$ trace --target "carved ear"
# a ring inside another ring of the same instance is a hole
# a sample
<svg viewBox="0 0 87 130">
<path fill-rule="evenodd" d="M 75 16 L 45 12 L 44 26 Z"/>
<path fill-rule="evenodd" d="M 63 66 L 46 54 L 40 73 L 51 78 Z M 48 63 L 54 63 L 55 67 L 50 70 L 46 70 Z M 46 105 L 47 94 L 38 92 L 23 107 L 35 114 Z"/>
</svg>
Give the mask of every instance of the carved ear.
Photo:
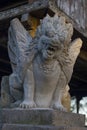
<svg viewBox="0 0 87 130">
<path fill-rule="evenodd" d="M 80 52 L 80 50 L 82 46 L 82 40 L 79 38 L 78 38 L 72 42 L 69 47 L 69 55 L 70 59 L 74 62 L 72 63 L 75 63 L 76 59 Z"/>
</svg>

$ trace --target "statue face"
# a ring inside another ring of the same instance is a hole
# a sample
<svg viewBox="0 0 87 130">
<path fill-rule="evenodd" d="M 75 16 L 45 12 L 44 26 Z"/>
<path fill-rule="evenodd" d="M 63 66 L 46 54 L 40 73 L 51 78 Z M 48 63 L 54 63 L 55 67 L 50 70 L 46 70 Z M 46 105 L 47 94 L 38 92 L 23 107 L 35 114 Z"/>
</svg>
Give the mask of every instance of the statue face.
<svg viewBox="0 0 87 130">
<path fill-rule="evenodd" d="M 61 51 L 61 46 L 57 43 L 58 44 L 50 43 L 45 43 L 45 45 L 44 45 L 42 50 L 41 51 L 43 58 L 47 59 L 45 60 L 50 60 L 56 58 L 57 58 L 58 55 Z"/>
</svg>

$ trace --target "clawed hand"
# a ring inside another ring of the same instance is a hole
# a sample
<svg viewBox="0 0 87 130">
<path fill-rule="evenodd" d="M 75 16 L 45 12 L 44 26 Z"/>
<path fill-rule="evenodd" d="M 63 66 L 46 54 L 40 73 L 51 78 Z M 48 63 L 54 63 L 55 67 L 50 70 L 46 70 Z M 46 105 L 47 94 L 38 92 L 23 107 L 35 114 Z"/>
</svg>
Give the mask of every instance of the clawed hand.
<svg viewBox="0 0 87 130">
<path fill-rule="evenodd" d="M 27 100 L 23 101 L 20 105 L 21 108 L 35 108 L 36 107 L 36 103 L 35 105 L 34 101 L 25 101 Z"/>
</svg>

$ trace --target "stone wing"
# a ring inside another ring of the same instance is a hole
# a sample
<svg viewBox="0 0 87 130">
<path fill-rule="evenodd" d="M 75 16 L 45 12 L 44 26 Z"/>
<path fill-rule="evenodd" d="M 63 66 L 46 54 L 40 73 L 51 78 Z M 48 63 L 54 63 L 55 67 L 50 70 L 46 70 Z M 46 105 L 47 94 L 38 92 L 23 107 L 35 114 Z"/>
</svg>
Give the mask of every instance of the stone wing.
<svg viewBox="0 0 87 130">
<path fill-rule="evenodd" d="M 67 56 L 66 60 L 67 58 L 66 63 L 66 64 L 63 68 L 67 78 L 68 82 L 70 81 L 73 71 L 73 68 L 77 58 L 80 52 L 80 50 L 82 46 L 82 41 L 79 37 L 78 39 L 74 40 L 70 45 L 68 49 Z"/>
<path fill-rule="evenodd" d="M 79 38 L 78 38 L 72 42 L 69 47 L 69 52 L 68 50 L 69 58 L 70 60 L 72 65 L 74 65 L 77 58 L 80 52 L 80 50 L 82 46 L 82 40 Z"/>
<path fill-rule="evenodd" d="M 71 78 L 73 72 L 73 68 L 78 55 L 79 55 L 82 44 L 82 40 L 79 38 L 75 40 L 71 43 L 69 43 L 71 44 L 66 46 L 68 46 L 66 50 L 65 48 L 61 55 L 59 59 L 58 58 L 61 68 L 61 69 L 66 78 L 67 84 L 68 84 Z"/>
<path fill-rule="evenodd" d="M 29 34 L 23 26 L 19 20 L 19 19 L 16 18 L 12 20 L 10 24 L 10 26 L 8 32 L 8 52 L 11 63 L 12 68 L 13 72 L 17 70 L 16 69 L 19 65 L 19 63 L 22 67 L 22 64 L 26 59 L 28 55 L 29 51 L 29 46 L 32 40 L 31 36 Z"/>
</svg>

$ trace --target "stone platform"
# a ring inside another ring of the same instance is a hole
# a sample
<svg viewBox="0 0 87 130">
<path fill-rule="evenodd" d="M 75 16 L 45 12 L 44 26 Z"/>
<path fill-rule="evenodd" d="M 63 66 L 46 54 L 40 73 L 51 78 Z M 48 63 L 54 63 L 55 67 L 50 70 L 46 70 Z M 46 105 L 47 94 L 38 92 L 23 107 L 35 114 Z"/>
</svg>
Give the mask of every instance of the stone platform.
<svg viewBox="0 0 87 130">
<path fill-rule="evenodd" d="M 47 109 L 24 109 L 16 108 L 14 109 L 4 109 L 0 110 L 0 118 L 1 128 L 0 130 L 87 130 L 87 128 L 84 127 L 85 123 L 85 117 L 83 115 L 71 113 L 58 111 L 59 110 Z"/>
</svg>

